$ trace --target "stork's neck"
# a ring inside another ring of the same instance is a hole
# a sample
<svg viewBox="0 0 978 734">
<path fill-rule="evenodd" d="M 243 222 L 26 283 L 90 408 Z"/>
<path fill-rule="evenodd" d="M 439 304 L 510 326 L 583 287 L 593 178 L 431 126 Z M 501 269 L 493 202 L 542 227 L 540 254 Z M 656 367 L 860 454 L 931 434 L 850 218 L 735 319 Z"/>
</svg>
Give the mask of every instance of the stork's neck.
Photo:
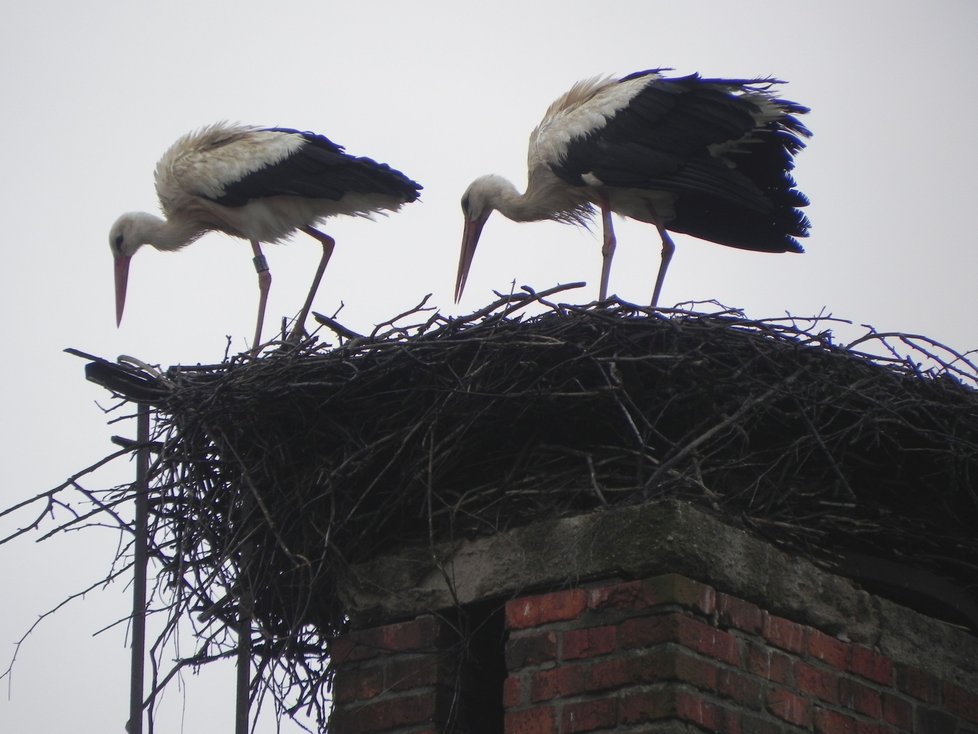
<svg viewBox="0 0 978 734">
<path fill-rule="evenodd" d="M 146 212 L 141 212 L 131 215 L 138 223 L 138 238 L 139 244 L 149 244 L 159 250 L 177 250 L 191 243 L 203 234 L 203 229 L 195 222 L 179 219 L 167 220 Z"/>
<path fill-rule="evenodd" d="M 555 212 L 554 202 L 547 200 L 544 190 L 530 184 L 524 193 L 520 193 L 513 183 L 501 176 L 492 175 L 485 177 L 485 184 L 490 193 L 489 197 L 492 207 L 511 220 L 519 222 L 537 221 L 551 218 Z"/>
</svg>

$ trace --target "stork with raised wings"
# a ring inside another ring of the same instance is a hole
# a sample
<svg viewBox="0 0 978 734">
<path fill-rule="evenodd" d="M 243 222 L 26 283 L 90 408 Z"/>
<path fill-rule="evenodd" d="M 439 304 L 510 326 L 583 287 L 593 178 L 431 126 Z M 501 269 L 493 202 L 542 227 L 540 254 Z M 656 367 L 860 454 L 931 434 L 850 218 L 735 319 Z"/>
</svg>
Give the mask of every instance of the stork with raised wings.
<svg viewBox="0 0 978 734">
<path fill-rule="evenodd" d="M 250 241 L 259 283 L 259 304 L 253 349 L 258 350 L 271 277 L 260 243 L 277 243 L 300 229 L 320 242 L 324 251 L 311 287 L 294 327 L 293 334 L 300 334 L 335 243 L 333 238 L 313 227 L 325 218 L 336 215 L 365 216 L 393 211 L 419 198 L 420 185 L 395 169 L 366 157 L 353 157 L 323 135 L 284 128 L 267 128 L 219 123 L 181 137 L 159 160 L 155 173 L 156 188 L 165 219 L 141 211 L 122 214 L 111 228 L 109 242 L 115 261 L 116 317 L 120 324 L 124 309 L 131 256 L 146 243 L 160 250 L 179 250 L 209 231 L 222 232 Z"/>
<path fill-rule="evenodd" d="M 599 208 L 603 226 L 602 269 L 598 296 L 604 301 L 616 242 L 611 212 L 655 225 L 662 242 L 662 255 L 651 302 L 657 304 L 668 265 L 675 247 L 667 229 L 740 249 L 768 252 L 803 252 L 796 238 L 808 236 L 809 220 L 797 209 L 809 203 L 790 176 L 795 156 L 811 133 L 795 117 L 809 109 L 775 96 L 776 79 L 706 79 L 696 74 L 668 79 L 657 69 L 634 73 L 620 79 L 598 78 L 579 82 L 551 105 L 529 140 L 527 189 L 522 194 L 502 176 L 490 175 L 476 179 L 461 198 L 465 224 L 455 292 L 456 302 L 461 297 L 482 229 L 494 209 L 513 221 L 553 220 L 585 225 Z"/>
</svg>

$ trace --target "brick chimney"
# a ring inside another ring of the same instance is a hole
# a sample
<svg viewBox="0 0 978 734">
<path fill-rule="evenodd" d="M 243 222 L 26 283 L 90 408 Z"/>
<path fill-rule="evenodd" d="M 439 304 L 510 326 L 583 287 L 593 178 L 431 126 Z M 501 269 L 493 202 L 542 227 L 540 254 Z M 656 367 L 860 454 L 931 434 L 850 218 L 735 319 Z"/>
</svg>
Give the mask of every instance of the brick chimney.
<svg viewBox="0 0 978 734">
<path fill-rule="evenodd" d="M 611 510 L 535 524 L 495 536 L 437 549 L 427 556 L 394 554 L 354 569 L 345 593 L 355 628 L 333 645 L 334 699 L 330 732 L 554 734 L 597 731 L 683 733 L 960 734 L 978 733 L 978 638 L 968 631 L 862 589 L 851 580 L 824 571 L 686 504 L 673 501 Z"/>
</svg>

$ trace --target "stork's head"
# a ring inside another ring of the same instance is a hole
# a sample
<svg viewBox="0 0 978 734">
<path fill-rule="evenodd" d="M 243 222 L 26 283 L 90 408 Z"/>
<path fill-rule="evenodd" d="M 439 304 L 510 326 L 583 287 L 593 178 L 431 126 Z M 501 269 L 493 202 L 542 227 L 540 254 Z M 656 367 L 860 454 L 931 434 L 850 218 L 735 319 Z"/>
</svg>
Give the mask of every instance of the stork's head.
<svg viewBox="0 0 978 734">
<path fill-rule="evenodd" d="M 501 176 L 493 175 L 479 177 L 469 185 L 462 198 L 461 203 L 464 219 L 464 230 L 455 293 L 456 303 L 460 299 L 471 263 L 483 228 L 491 213 L 499 207 L 500 200 L 511 190 L 515 193 L 513 185 Z"/>
<path fill-rule="evenodd" d="M 152 233 L 159 227 L 160 219 L 152 215 L 140 212 L 132 212 L 121 215 L 113 225 L 110 231 L 109 242 L 114 258 L 117 326 L 121 322 L 125 301 L 130 260 L 132 256 L 141 246 L 150 242 Z"/>
</svg>

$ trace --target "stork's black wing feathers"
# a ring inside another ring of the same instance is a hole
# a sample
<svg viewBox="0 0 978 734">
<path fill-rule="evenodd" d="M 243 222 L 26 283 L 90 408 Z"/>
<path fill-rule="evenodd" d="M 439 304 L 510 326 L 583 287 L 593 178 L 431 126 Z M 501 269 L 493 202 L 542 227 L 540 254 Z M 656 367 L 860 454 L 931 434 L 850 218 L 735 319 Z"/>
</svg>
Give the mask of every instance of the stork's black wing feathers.
<svg viewBox="0 0 978 734">
<path fill-rule="evenodd" d="M 772 100 L 784 113 L 759 127 L 752 113 L 758 111 L 757 102 L 748 93 L 760 94 L 778 80 L 707 79 L 694 75 L 677 78 L 652 80 L 601 128 L 569 142 L 563 161 L 552 167 L 555 174 L 571 184 L 585 186 L 584 174 L 592 174 L 607 186 L 663 191 L 674 195 L 676 216 L 664 224 L 670 229 L 739 248 L 773 251 L 802 251 L 795 238 L 807 236 L 809 222 L 797 208 L 809 203 L 790 176 L 794 154 L 804 147 L 803 139 L 811 134 L 794 116 L 808 111 L 805 107 L 786 100 Z M 648 70 L 624 77 L 620 83 L 656 73 Z"/>
<path fill-rule="evenodd" d="M 269 128 L 268 131 L 302 136 L 305 144 L 291 155 L 277 163 L 260 169 L 225 187 L 223 195 L 214 201 L 225 206 L 242 206 L 253 199 L 277 196 L 292 196 L 338 200 L 348 193 L 388 195 L 407 203 L 417 200 L 422 186 L 390 166 L 365 157 L 355 157 L 344 152 L 344 148 L 321 135 L 285 128 Z"/>
</svg>

